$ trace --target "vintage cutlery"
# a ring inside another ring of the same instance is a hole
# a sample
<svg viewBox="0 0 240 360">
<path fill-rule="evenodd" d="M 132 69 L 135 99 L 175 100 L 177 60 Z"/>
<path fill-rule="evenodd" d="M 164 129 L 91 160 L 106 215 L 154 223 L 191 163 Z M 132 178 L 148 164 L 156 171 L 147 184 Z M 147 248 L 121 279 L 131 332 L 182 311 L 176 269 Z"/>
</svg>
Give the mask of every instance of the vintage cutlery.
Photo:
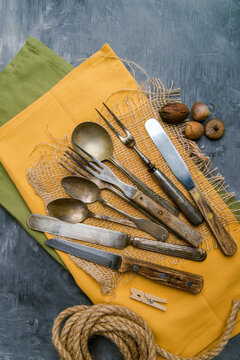
<svg viewBox="0 0 240 360">
<path fill-rule="evenodd" d="M 127 169 L 114 157 L 113 152 L 113 145 L 112 140 L 105 128 L 98 124 L 93 122 L 83 122 L 78 125 L 73 131 L 71 140 L 75 151 L 79 151 L 78 146 L 82 148 L 96 158 L 101 161 L 108 160 L 113 164 L 127 176 L 131 179 L 131 181 L 148 196 L 174 214 L 178 216 L 178 210 L 164 199 L 160 195 L 156 193 L 146 185 L 139 179 Z"/>
<path fill-rule="evenodd" d="M 75 198 L 60 198 L 52 201 L 47 204 L 47 208 L 50 215 L 64 221 L 75 223 L 83 222 L 85 220 L 89 217 L 108 221 L 136 228 L 136 226 L 133 222 L 123 218 L 117 218 L 101 214 L 97 214 L 90 211 L 87 205 L 82 201 Z"/>
<path fill-rule="evenodd" d="M 221 223 L 219 218 L 210 206 L 205 198 L 196 186 L 193 180 L 188 168 L 166 133 L 160 124 L 156 119 L 149 119 L 145 124 L 146 129 L 153 141 L 175 175 L 179 180 L 184 185 L 191 195 L 206 221 L 210 228 L 224 254 L 228 256 L 234 255 L 237 250 L 237 245 Z"/>
<path fill-rule="evenodd" d="M 85 203 L 92 203 L 98 201 L 104 206 L 106 206 L 113 210 L 114 210 L 126 217 L 134 223 L 138 229 L 144 231 L 158 240 L 163 241 L 167 239 L 168 235 L 168 231 L 163 227 L 149 220 L 141 218 L 136 218 L 117 208 L 111 204 L 101 197 L 101 193 L 99 187 L 93 182 L 91 180 L 76 176 L 69 176 L 62 179 L 61 183 L 65 191 L 71 196 L 75 199 L 79 199 Z"/>
<path fill-rule="evenodd" d="M 135 150 L 143 162 L 147 165 L 148 169 L 153 175 L 158 183 L 161 187 L 182 211 L 189 220 L 196 226 L 203 222 L 203 218 L 201 214 L 192 204 L 178 188 L 173 184 L 161 170 L 155 167 L 150 161 L 139 149 L 136 144 L 134 136 L 132 134 L 118 118 L 111 110 L 107 105 L 103 103 L 103 104 L 122 129 L 126 135 L 122 136 L 107 119 L 96 109 L 95 109 L 98 113 L 124 145 Z"/>
<path fill-rule="evenodd" d="M 203 286 L 203 276 L 171 268 L 158 265 L 145 261 L 126 256 L 122 256 L 89 247 L 60 239 L 52 239 L 45 241 L 45 244 L 59 250 L 98 264 L 105 266 L 123 273 L 131 271 L 157 282 L 180 290 L 184 290 L 190 293 L 196 294 L 200 293 Z"/>
<path fill-rule="evenodd" d="M 126 196 L 136 203 L 142 208 L 149 213 L 155 217 L 165 225 L 172 231 L 180 237 L 189 243 L 193 246 L 198 247 L 202 239 L 202 235 L 196 231 L 180 220 L 164 208 L 145 195 L 144 193 L 136 188 L 121 181 L 106 165 L 95 158 L 83 149 L 79 147 L 79 150 L 84 153 L 86 157 L 82 156 L 73 149 L 69 148 L 82 160 L 82 162 L 75 159 L 79 165 L 92 174 L 104 181 L 106 181 L 116 186 L 121 189 Z M 88 160 L 90 157 L 91 161 Z"/>
<path fill-rule="evenodd" d="M 140 211 L 146 216 L 156 223 L 161 224 L 157 219 L 153 217 L 153 216 L 142 209 L 135 203 L 126 197 L 122 192 L 112 185 L 111 184 L 101 180 L 97 178 L 81 167 L 77 166 L 74 165 L 72 161 L 68 161 L 73 159 L 75 157 L 71 154 L 72 155 L 63 154 L 65 158 L 61 158 L 61 162 L 58 163 L 66 170 L 73 175 L 87 178 L 93 182 L 98 186 L 100 190 L 109 190 L 120 197 L 123 200 L 135 208 Z"/>
<path fill-rule="evenodd" d="M 142 249 L 172 256 L 179 257 L 196 261 L 203 261 L 206 257 L 206 253 L 203 249 L 198 249 L 186 246 L 167 243 L 136 237 L 132 237 L 126 233 L 102 228 L 79 223 L 68 223 L 58 219 L 51 217 L 38 214 L 31 214 L 27 220 L 27 224 L 31 229 L 52 234 L 70 238 L 96 244 L 104 246 L 122 249 L 129 245 Z"/>
</svg>

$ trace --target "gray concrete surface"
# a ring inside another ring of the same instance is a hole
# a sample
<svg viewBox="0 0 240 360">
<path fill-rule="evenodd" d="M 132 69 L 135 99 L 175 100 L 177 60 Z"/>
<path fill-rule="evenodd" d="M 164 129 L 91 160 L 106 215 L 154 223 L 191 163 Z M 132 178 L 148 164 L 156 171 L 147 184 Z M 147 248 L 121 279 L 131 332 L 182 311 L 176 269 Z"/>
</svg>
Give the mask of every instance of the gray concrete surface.
<svg viewBox="0 0 240 360">
<path fill-rule="evenodd" d="M 203 137 L 199 142 L 200 146 L 225 178 L 230 191 L 235 191 L 239 200 L 240 189 L 239 172 L 240 164 L 239 75 L 240 71 L 239 54 L 239 42 L 240 4 L 239 0 L 82 0 L 34 0 L 0 0 L 0 71 L 12 59 L 31 34 L 40 40 L 70 63 L 76 66 L 79 58 L 87 57 L 96 51 L 106 42 L 110 44 L 119 57 L 134 61 L 144 68 L 151 76 L 160 78 L 168 86 L 173 79 L 176 87 L 182 87 L 182 101 L 191 106 L 195 101 L 212 102 L 216 104 L 217 116 L 225 121 L 227 131 L 223 138 L 215 143 Z M 16 222 L 16 221 L 0 207 L 0 284 L 0 360 L 42 360 L 59 358 L 51 343 L 51 329 L 53 320 L 62 309 L 78 304 L 90 304 L 89 299 L 75 284 L 69 273 L 54 261 Z M 94 359 L 99 360 L 122 359 L 114 345 L 99 337 L 90 343 Z M 240 356 L 240 336 L 235 336 L 216 360 L 238 360 Z M 7 245 L 10 238 L 11 246 Z"/>
</svg>

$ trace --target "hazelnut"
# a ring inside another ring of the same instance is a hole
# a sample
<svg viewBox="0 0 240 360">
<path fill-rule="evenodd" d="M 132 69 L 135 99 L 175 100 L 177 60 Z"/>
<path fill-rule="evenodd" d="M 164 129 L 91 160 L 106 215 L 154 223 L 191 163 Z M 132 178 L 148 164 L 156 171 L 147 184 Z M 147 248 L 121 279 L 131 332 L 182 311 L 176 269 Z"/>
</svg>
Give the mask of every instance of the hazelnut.
<svg viewBox="0 0 240 360">
<path fill-rule="evenodd" d="M 213 118 L 206 123 L 204 127 L 205 134 L 208 138 L 213 139 L 217 139 L 221 138 L 224 134 L 225 130 L 225 126 L 222 120 L 221 120 L 217 118 Z"/>
<path fill-rule="evenodd" d="M 210 111 L 208 107 L 208 106 L 203 103 L 199 102 L 196 102 L 193 106 L 191 110 L 192 116 L 192 118 L 196 121 L 202 122 L 203 121 L 210 115 Z"/>
<path fill-rule="evenodd" d="M 162 120 L 168 123 L 179 123 L 186 119 L 189 113 L 189 109 L 188 108 L 185 104 L 179 103 L 171 103 L 164 106 L 163 107 L 159 112 L 160 116 L 161 116 Z"/>
<path fill-rule="evenodd" d="M 185 135 L 188 139 L 195 140 L 199 139 L 203 134 L 204 133 L 204 129 L 202 125 L 198 122 L 194 121 L 191 121 L 187 123 L 185 127 Z"/>
</svg>

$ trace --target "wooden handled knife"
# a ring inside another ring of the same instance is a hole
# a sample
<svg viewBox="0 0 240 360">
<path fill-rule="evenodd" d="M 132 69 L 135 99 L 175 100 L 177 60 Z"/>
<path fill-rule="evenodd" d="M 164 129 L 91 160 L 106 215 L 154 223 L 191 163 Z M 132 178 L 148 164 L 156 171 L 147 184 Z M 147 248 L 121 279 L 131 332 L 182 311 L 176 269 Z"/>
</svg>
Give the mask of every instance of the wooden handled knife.
<svg viewBox="0 0 240 360">
<path fill-rule="evenodd" d="M 156 119 L 150 119 L 146 121 L 145 126 L 148 133 L 162 155 L 175 175 L 186 188 L 189 192 L 206 221 L 217 241 L 223 253 L 228 256 L 233 256 L 237 250 L 237 245 L 228 233 L 213 209 L 212 209 L 203 195 L 196 186 L 193 180 L 188 168 L 161 125 Z"/>
<path fill-rule="evenodd" d="M 200 293 L 203 285 L 203 277 L 199 275 L 155 264 L 141 260 L 126 256 L 122 256 L 71 242 L 69 241 L 58 239 L 52 239 L 45 241 L 45 244 L 54 248 L 92 262 L 98 264 L 105 266 L 123 273 L 126 272 L 134 272 L 147 278 L 165 285 L 194 294 Z"/>
</svg>

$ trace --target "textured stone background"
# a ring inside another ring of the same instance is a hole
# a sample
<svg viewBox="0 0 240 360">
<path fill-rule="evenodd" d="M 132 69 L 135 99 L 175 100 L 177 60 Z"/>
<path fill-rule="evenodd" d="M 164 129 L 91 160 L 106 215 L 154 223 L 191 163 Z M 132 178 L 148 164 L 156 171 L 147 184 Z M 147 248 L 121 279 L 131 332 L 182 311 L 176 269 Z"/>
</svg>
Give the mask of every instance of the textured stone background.
<svg viewBox="0 0 240 360">
<path fill-rule="evenodd" d="M 240 72 L 239 53 L 239 45 L 240 2 L 236 0 L 105 0 L 99 1 L 93 0 L 0 0 L 0 71 L 12 59 L 31 34 L 40 40 L 70 63 L 76 66 L 79 58 L 88 57 L 108 41 L 119 57 L 134 61 L 144 68 L 150 76 L 161 78 L 165 85 L 169 85 L 171 80 L 175 80 L 175 86 L 182 88 L 182 99 L 189 107 L 196 101 L 215 102 L 218 116 L 224 120 L 227 130 L 225 136 L 217 142 L 212 142 L 203 137 L 200 141 L 200 146 L 211 158 L 213 163 L 225 177 L 230 190 L 240 194 L 239 170 L 240 166 L 239 76 Z M 75 284 L 70 275 L 47 254 L 16 222 L 16 221 L 0 207 L 0 276 L 1 290 L 0 301 L 0 360 L 41 360 L 58 358 L 51 342 L 51 328 L 54 319 L 61 310 L 77 304 L 90 304 L 89 300 Z M 122 359 L 120 355 L 113 345 L 99 337 L 90 344 L 96 360 Z M 240 358 L 240 336 L 235 336 L 217 360 L 236 360 Z"/>
</svg>

